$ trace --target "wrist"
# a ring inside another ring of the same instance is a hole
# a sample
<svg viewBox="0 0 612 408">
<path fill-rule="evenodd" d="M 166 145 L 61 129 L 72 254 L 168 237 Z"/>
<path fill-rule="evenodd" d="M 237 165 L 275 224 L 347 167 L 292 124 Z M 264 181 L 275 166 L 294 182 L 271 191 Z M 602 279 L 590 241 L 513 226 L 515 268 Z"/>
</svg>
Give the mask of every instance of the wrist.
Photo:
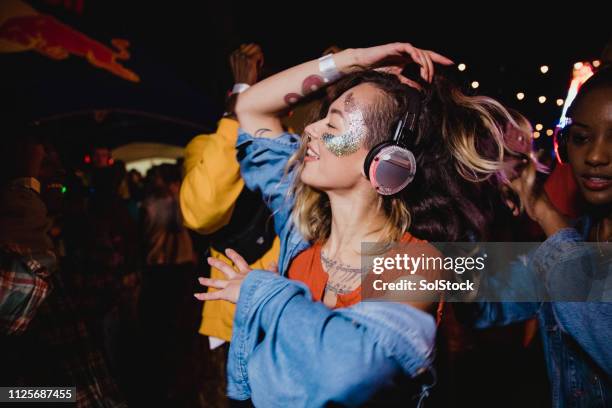
<svg viewBox="0 0 612 408">
<path fill-rule="evenodd" d="M 231 89 L 231 94 L 238 94 L 243 92 L 247 90 L 251 85 L 245 82 L 236 82 L 233 86 L 232 91 Z"/>
<path fill-rule="evenodd" d="M 334 61 L 336 65 L 338 71 L 343 74 L 350 72 L 353 67 L 361 65 L 360 62 L 360 49 L 353 49 L 349 48 L 334 54 L 333 55 Z"/>
<path fill-rule="evenodd" d="M 237 101 L 238 93 L 230 93 L 226 101 L 225 108 L 225 110 L 223 114 L 223 117 L 230 118 L 234 118 L 236 117 L 235 112 L 235 106 Z"/>
</svg>

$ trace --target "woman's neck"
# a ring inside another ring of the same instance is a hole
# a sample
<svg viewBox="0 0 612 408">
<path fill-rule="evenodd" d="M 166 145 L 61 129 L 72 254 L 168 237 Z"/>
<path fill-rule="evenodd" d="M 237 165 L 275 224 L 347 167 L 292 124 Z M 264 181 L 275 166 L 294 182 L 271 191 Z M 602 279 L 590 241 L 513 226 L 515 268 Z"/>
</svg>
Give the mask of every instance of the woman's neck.
<svg viewBox="0 0 612 408">
<path fill-rule="evenodd" d="M 356 193 L 345 194 L 333 192 L 328 194 L 330 201 L 332 218 L 330 235 L 324 245 L 324 249 L 329 257 L 337 259 L 359 255 L 361 251 L 361 243 L 365 241 L 378 241 L 387 219 L 383 209 L 378 209 L 378 196 L 367 193 L 355 194 Z"/>
</svg>

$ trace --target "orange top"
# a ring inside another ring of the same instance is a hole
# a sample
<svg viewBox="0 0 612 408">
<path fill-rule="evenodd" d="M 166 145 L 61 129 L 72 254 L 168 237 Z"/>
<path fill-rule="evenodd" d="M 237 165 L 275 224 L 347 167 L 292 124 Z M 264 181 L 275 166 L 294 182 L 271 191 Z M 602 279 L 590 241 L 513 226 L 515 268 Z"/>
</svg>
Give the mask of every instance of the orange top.
<svg viewBox="0 0 612 408">
<path fill-rule="evenodd" d="M 322 301 L 329 276 L 322 267 L 321 256 L 322 243 L 318 243 L 299 254 L 291 263 L 288 273 L 290 279 L 301 281 L 309 287 L 314 301 Z M 348 307 L 361 302 L 361 287 L 358 287 L 350 293 L 342 294 L 337 294 L 337 300 L 334 308 Z M 411 243 L 426 242 L 413 237 L 410 233 L 405 233 L 400 242 L 403 243 Z"/>
</svg>

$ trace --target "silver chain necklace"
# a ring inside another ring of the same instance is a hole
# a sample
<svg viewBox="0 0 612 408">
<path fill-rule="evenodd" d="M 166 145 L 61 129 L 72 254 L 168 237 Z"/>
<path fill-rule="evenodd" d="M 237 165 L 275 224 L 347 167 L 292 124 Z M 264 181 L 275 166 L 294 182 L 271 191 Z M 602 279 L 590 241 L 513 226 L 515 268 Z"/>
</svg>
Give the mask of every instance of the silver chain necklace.
<svg viewBox="0 0 612 408">
<path fill-rule="evenodd" d="M 332 259 L 328 257 L 321 250 L 321 259 L 327 271 L 334 271 L 336 272 L 334 281 L 328 280 L 325 290 L 337 294 L 346 294 L 350 293 L 354 290 L 353 286 L 354 286 L 357 275 L 361 276 L 362 272 L 361 268 L 355 268 Z M 329 277 L 333 275 L 328 272 Z"/>
</svg>

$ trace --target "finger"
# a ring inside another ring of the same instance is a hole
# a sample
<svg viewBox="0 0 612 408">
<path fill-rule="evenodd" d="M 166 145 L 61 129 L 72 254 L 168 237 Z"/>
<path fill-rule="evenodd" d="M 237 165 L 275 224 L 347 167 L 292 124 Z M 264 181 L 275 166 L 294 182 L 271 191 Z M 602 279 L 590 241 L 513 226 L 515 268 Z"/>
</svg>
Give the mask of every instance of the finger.
<svg viewBox="0 0 612 408">
<path fill-rule="evenodd" d="M 408 55 L 410 60 L 418 64 L 419 62 L 419 58 L 418 53 L 416 48 L 414 47 L 409 43 L 400 43 L 396 45 L 395 50 L 395 54 L 404 57 L 402 58 L 406 58 L 406 54 Z"/>
<path fill-rule="evenodd" d="M 255 43 L 253 45 L 253 52 L 256 53 L 262 53 L 262 49 L 260 45 Z"/>
<path fill-rule="evenodd" d="M 223 289 L 228 286 L 228 282 L 227 280 L 215 279 L 200 277 L 198 280 L 201 285 L 214 288 L 217 289 Z"/>
<path fill-rule="evenodd" d="M 442 65 L 453 65 L 454 61 L 444 56 L 433 51 L 427 50 L 429 51 L 426 51 L 429 55 L 433 62 L 438 63 Z"/>
<path fill-rule="evenodd" d="M 264 57 L 263 53 L 259 52 L 254 54 L 250 57 L 254 62 L 257 69 L 261 69 L 264 63 Z"/>
<path fill-rule="evenodd" d="M 397 75 L 401 74 L 402 70 L 402 67 L 396 66 L 388 66 L 386 67 L 382 67 L 374 69 L 374 71 L 376 71 L 390 74 Z"/>
<path fill-rule="evenodd" d="M 251 43 L 247 45 L 243 51 L 243 52 L 249 56 L 253 55 L 256 49 L 254 44 L 252 43 Z"/>
<path fill-rule="evenodd" d="M 401 82 L 420 91 L 422 88 L 418 83 L 402 75 L 397 75 L 397 76 Z"/>
<path fill-rule="evenodd" d="M 202 301 L 213 300 L 225 300 L 225 295 L 223 291 L 214 291 L 216 292 L 200 293 L 195 293 L 194 296 L 197 299 Z"/>
<path fill-rule="evenodd" d="M 417 49 L 417 53 L 418 53 L 422 72 L 424 72 L 424 74 L 423 79 L 428 82 L 429 82 L 429 78 L 430 74 L 429 71 L 429 67 L 425 58 L 423 51 L 419 49 Z"/>
<path fill-rule="evenodd" d="M 243 63 L 245 63 L 248 59 L 249 58 L 247 54 L 243 52 L 242 52 L 240 53 L 239 54 L 239 60 Z"/>
<path fill-rule="evenodd" d="M 416 63 L 421 67 L 420 70 L 420 74 L 422 78 L 426 81 L 428 80 L 427 64 L 426 63 L 423 56 L 420 51 L 421 50 L 415 49 L 414 49 L 412 54 L 411 55 L 415 63 Z"/>
<path fill-rule="evenodd" d="M 514 216 L 517 216 L 518 214 L 518 209 L 514 202 L 513 201 L 508 199 L 509 200 L 505 200 L 505 203 L 506 205 L 510 210 Z"/>
<path fill-rule="evenodd" d="M 220 260 L 215 258 L 209 257 L 207 260 L 209 265 L 218 269 L 229 279 L 234 279 L 237 275 L 236 271 L 229 265 L 226 263 Z"/>
<path fill-rule="evenodd" d="M 427 81 L 429 84 L 432 80 L 433 76 L 433 64 L 429 59 L 425 51 L 420 49 L 420 53 L 422 57 L 427 73 Z"/>
<path fill-rule="evenodd" d="M 434 64 L 428 52 L 427 51 L 423 51 L 423 54 L 428 65 L 429 70 L 430 74 L 430 78 L 429 82 L 431 82 L 432 81 L 434 76 L 435 70 Z"/>
<path fill-rule="evenodd" d="M 226 256 L 233 261 L 236 266 L 240 272 L 245 273 L 246 273 L 250 272 L 251 268 L 250 267 L 244 258 L 234 250 L 228 247 L 225 251 Z"/>
</svg>

